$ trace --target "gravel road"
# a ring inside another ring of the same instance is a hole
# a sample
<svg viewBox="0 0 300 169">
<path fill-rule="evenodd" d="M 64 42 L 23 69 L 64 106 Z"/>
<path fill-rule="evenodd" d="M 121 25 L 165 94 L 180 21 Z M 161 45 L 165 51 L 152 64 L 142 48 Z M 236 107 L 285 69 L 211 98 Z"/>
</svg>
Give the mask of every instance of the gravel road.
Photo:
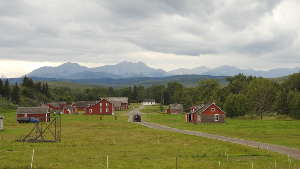
<svg viewBox="0 0 300 169">
<path fill-rule="evenodd" d="M 279 153 L 287 155 L 295 159 L 300 160 L 300 150 L 295 148 L 291 148 L 283 146 L 258 142 L 254 141 L 244 140 L 245 139 L 234 138 L 205 133 L 197 131 L 191 131 L 174 128 L 154 123 L 147 122 L 143 121 L 144 122 L 138 123 L 144 126 L 149 128 L 162 130 L 180 133 L 190 135 L 198 136 L 207 138 L 212 139 L 214 139 L 227 142 L 239 144 L 260 149 L 264 149 L 270 151 Z"/>
</svg>

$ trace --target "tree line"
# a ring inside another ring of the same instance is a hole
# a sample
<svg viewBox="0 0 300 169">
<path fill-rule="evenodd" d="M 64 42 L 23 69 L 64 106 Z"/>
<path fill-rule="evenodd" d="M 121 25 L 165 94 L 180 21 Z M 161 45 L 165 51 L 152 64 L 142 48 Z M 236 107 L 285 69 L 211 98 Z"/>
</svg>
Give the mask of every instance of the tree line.
<svg viewBox="0 0 300 169">
<path fill-rule="evenodd" d="M 75 101 L 90 100 L 96 100 L 100 97 L 128 97 L 130 102 L 140 102 L 145 99 L 154 99 L 159 103 L 166 105 L 174 103 L 180 103 L 184 105 L 185 111 L 189 111 L 189 108 L 194 105 L 207 104 L 214 102 L 225 110 L 228 117 L 246 116 L 258 116 L 262 118 L 265 115 L 273 114 L 280 115 L 286 115 L 300 119 L 300 72 L 281 79 L 273 79 L 261 78 L 250 76 L 246 76 L 242 74 L 227 78 L 227 84 L 222 84 L 217 81 L 212 79 L 200 81 L 196 87 L 186 87 L 177 82 L 170 82 L 166 85 L 154 85 L 149 87 L 139 86 L 131 86 L 123 88 L 101 87 L 95 87 L 80 89 L 65 87 L 49 87 L 47 82 L 34 82 L 31 78 L 25 77 L 20 85 L 16 84 L 10 85 L 7 79 L 4 81 L 0 80 L 0 96 L 5 99 L 17 105 L 26 106 L 33 106 L 52 101 L 65 101 L 70 103 Z"/>
</svg>

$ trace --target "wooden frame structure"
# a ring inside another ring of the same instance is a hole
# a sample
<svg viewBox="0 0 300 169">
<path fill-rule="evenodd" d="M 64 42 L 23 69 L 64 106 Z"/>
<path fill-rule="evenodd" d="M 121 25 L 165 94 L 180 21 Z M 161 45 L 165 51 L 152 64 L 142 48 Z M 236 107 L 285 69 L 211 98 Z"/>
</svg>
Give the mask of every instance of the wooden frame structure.
<svg viewBox="0 0 300 169">
<path fill-rule="evenodd" d="M 33 143 L 42 142 L 60 142 L 61 140 L 61 116 L 60 114 L 56 114 L 51 117 L 50 122 L 47 123 L 43 122 L 37 122 L 29 133 L 20 139 L 19 139 L 16 141 L 23 142 L 29 142 Z"/>
</svg>

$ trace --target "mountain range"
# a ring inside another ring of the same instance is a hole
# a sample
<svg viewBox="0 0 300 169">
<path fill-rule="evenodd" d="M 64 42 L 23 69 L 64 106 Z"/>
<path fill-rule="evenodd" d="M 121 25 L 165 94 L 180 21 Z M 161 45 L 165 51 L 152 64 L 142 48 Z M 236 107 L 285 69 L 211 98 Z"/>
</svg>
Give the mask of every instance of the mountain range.
<svg viewBox="0 0 300 169">
<path fill-rule="evenodd" d="M 232 76 L 241 73 L 248 75 L 271 78 L 286 76 L 293 73 L 300 72 L 300 67 L 290 68 L 280 68 L 268 70 L 266 71 L 250 69 L 242 69 L 231 66 L 222 66 L 214 68 L 210 68 L 202 66 L 197 68 L 187 69 L 182 68 L 174 70 L 168 72 L 161 69 L 155 69 L 148 66 L 142 62 L 136 62 L 136 63 L 124 61 L 114 65 L 107 65 L 99 67 L 91 68 L 86 67 L 78 64 L 79 63 L 72 63 L 68 62 L 56 67 L 42 67 L 35 70 L 28 74 L 29 77 L 43 78 L 66 79 L 74 80 L 83 79 L 123 79 L 130 78 L 153 77 L 164 77 L 180 75 L 198 75 L 221 76 Z"/>
</svg>

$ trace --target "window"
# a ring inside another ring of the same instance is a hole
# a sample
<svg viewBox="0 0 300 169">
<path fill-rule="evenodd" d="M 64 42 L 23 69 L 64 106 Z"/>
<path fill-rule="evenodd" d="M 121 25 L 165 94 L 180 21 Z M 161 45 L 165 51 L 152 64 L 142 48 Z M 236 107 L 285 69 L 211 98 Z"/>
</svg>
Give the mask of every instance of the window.
<svg viewBox="0 0 300 169">
<path fill-rule="evenodd" d="M 211 108 L 211 111 L 214 112 L 217 110 L 215 108 Z"/>
<path fill-rule="evenodd" d="M 93 109 L 89 109 L 89 113 L 92 113 L 93 111 Z"/>
<path fill-rule="evenodd" d="M 220 115 L 219 114 L 215 114 L 214 116 L 214 120 L 215 122 L 220 121 Z"/>
<path fill-rule="evenodd" d="M 108 112 L 108 107 L 106 107 L 106 112 Z"/>
</svg>

